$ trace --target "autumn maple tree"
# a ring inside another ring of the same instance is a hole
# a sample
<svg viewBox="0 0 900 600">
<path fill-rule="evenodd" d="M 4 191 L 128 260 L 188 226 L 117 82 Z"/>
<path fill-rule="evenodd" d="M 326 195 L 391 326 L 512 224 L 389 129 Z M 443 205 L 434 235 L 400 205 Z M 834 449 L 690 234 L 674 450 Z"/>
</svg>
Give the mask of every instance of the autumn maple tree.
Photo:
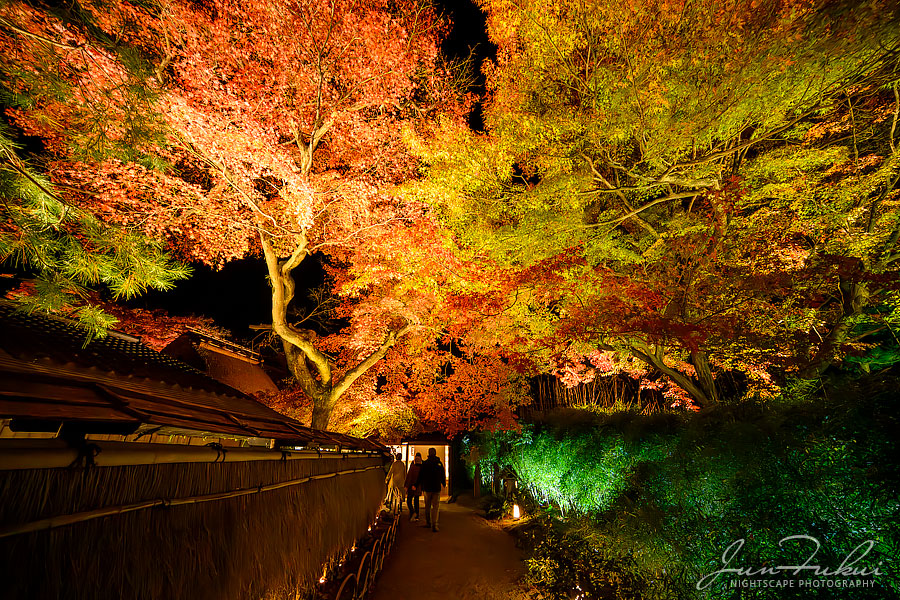
<svg viewBox="0 0 900 600">
<path fill-rule="evenodd" d="M 22 3 L 6 4 L 0 26 L 9 52 L 4 72 L 10 103 L 6 114 L 18 130 L 42 142 L 41 169 L 51 178 L 56 198 L 106 225 L 162 242 L 178 258 L 220 266 L 231 259 L 262 251 L 272 287 L 272 328 L 282 342 L 291 372 L 314 404 L 312 425 L 324 429 L 339 397 L 398 341 L 425 321 L 431 300 L 378 269 L 379 256 L 402 252 L 403 231 L 429 221 L 426 212 L 389 194 L 390 186 L 415 175 L 418 161 L 403 149 L 402 126 L 416 127 L 439 111 L 452 118 L 464 113 L 457 94 L 448 87 L 437 49 L 443 25 L 429 5 L 413 1 L 396 2 L 335 0 L 327 2 L 104 3 L 86 3 L 72 10 L 44 11 Z M 333 284 L 345 298 L 351 327 L 341 338 L 341 352 L 329 354 L 313 331 L 293 325 L 291 307 L 295 294 L 294 270 L 313 253 L 327 254 L 331 263 L 343 265 Z"/>
<path fill-rule="evenodd" d="M 717 373 L 740 372 L 749 391 L 769 390 L 786 374 L 815 377 L 837 358 L 858 353 L 896 322 L 897 163 L 896 144 L 898 29 L 895 8 L 890 3 L 762 2 L 728 7 L 716 2 L 653 1 L 540 3 L 485 0 L 489 32 L 499 55 L 485 70 L 490 91 L 484 136 L 448 126 L 436 141 L 421 138 L 420 153 L 431 166 L 428 179 L 410 186 L 410 194 L 433 204 L 473 256 L 483 256 L 495 276 L 467 294 L 487 307 L 480 335 L 514 347 L 546 369 L 576 380 L 620 369 L 622 361 L 637 360 L 666 377 L 699 405 L 718 401 Z"/>
<path fill-rule="evenodd" d="M 189 272 L 178 260 L 219 267 L 236 258 L 262 255 L 272 290 L 272 328 L 315 427 L 326 428 L 341 396 L 359 407 L 380 396 L 388 413 L 401 404 L 448 431 L 512 421 L 510 407 L 525 400 L 526 375 L 550 372 L 573 384 L 601 375 L 655 372 L 678 402 L 715 403 L 722 395 L 720 376 L 729 371 L 750 394 L 771 391 L 787 377 L 815 378 L 840 361 L 866 368 L 892 362 L 897 309 L 898 33 L 896 9 L 890 2 L 765 1 L 737 6 L 675 0 L 608 2 L 482 0 L 497 59 L 486 63 L 485 134 L 471 132 L 464 118 L 473 103 L 438 51 L 446 26 L 429 3 L 416 0 L 187 1 L 128 2 L 116 0 L 48 8 L 17 1 L 0 6 L 0 99 L 2 103 L 0 256 L 39 274 L 32 303 L 50 310 L 68 306 L 99 333 L 114 320 L 89 296 L 91 287 L 106 287 L 116 299 L 170 286 Z M 299 266 L 315 254 L 328 274 L 330 326 L 317 329 L 296 301 L 310 286 L 295 278 Z M 352 408 L 340 411 L 341 424 L 363 428 L 366 418 Z"/>
</svg>

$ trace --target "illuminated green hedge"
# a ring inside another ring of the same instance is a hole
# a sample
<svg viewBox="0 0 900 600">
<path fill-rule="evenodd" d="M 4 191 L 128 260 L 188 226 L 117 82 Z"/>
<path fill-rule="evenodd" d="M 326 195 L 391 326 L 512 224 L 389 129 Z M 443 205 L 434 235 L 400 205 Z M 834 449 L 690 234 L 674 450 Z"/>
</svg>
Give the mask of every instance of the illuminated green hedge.
<svg viewBox="0 0 900 600">
<path fill-rule="evenodd" d="M 578 584 L 584 590 L 615 590 L 619 597 L 666 598 L 895 598 L 900 591 L 896 561 L 900 554 L 900 467 L 895 437 L 898 425 L 893 392 L 872 393 L 846 389 L 839 398 L 765 407 L 755 405 L 724 407 L 694 415 L 663 415 L 650 418 L 627 414 L 608 416 L 561 414 L 546 422 L 524 427 L 523 433 L 486 434 L 471 440 L 487 473 L 491 462 L 513 468 L 534 500 L 530 514 L 544 514 L 527 528 L 534 539 L 529 566 L 536 581 L 551 581 L 550 590 L 562 597 Z M 703 592 L 695 584 L 705 575 L 722 567 L 722 553 L 737 539 L 747 540 L 733 566 L 751 567 L 804 561 L 808 554 L 806 542 L 778 544 L 792 534 L 818 538 L 822 547 L 812 564 L 836 567 L 859 544 L 872 539 L 876 545 L 859 565 L 879 566 L 874 589 L 728 589 L 733 575 L 723 576 Z M 541 537 L 556 538 L 552 544 L 542 543 Z"/>
</svg>

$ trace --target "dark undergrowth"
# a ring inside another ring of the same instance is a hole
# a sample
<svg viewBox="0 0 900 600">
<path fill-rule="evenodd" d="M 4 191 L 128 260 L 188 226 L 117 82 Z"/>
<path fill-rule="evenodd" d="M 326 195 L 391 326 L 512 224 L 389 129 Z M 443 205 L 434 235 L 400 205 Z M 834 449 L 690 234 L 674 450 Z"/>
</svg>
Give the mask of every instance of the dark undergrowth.
<svg viewBox="0 0 900 600">
<path fill-rule="evenodd" d="M 517 433 L 483 434 L 471 441 L 487 474 L 494 463 L 517 472 L 520 487 L 505 498 L 506 504 L 519 503 L 528 517 L 515 530 L 526 549 L 530 582 L 547 598 L 728 598 L 826 598 L 883 599 L 900 597 L 900 500 L 897 403 L 900 380 L 896 373 L 824 389 L 795 391 L 776 402 L 723 405 L 694 414 L 644 416 L 630 413 L 603 415 L 573 411 L 558 413 Z M 752 569 L 754 574 L 729 572 L 714 576 L 730 556 L 728 568 Z M 787 565 L 804 565 L 831 569 L 777 569 Z"/>
</svg>

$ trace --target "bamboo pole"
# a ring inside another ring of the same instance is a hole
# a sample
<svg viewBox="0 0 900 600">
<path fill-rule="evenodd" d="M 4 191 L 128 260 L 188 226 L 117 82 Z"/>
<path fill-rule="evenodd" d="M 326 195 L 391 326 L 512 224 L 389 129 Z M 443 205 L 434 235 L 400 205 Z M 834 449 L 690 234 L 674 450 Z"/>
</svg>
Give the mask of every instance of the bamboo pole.
<svg viewBox="0 0 900 600">
<path fill-rule="evenodd" d="M 111 506 L 98 509 L 57 516 L 0 528 L 0 539 L 25 533 L 46 530 L 108 516 L 112 516 L 155 507 L 168 507 L 216 501 L 281 489 L 315 480 L 326 479 L 342 475 L 364 472 L 373 469 L 380 469 L 381 465 L 372 465 L 364 468 L 352 469 L 316 475 L 270 484 L 224 492 L 172 499 L 159 499 L 124 505 Z"/>
<path fill-rule="evenodd" d="M 314 459 L 323 457 L 366 456 L 372 453 L 350 453 L 303 451 L 282 452 L 277 450 L 244 448 L 217 448 L 209 446 L 120 442 L 89 442 L 96 454 L 92 457 L 93 465 L 100 467 L 129 466 L 155 464 L 209 462 L 233 462 Z M 3 440 L 0 444 L 0 471 L 30 469 L 63 468 L 77 464 L 82 457 L 76 449 L 63 444 L 56 440 Z"/>
</svg>

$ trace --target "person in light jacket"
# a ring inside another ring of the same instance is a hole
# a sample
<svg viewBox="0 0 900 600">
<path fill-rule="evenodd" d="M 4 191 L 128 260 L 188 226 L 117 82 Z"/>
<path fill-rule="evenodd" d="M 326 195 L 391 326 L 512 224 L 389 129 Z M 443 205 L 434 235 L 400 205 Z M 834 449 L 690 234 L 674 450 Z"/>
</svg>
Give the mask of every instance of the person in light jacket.
<svg viewBox="0 0 900 600">
<path fill-rule="evenodd" d="M 436 448 L 428 448 L 428 458 L 423 464 L 418 476 L 418 480 L 425 495 L 425 509 L 426 527 L 431 527 L 433 532 L 439 531 L 438 523 L 439 507 L 439 502 L 442 489 L 446 486 L 446 476 L 444 466 L 436 454 Z"/>
<path fill-rule="evenodd" d="M 421 453 L 417 452 L 413 463 L 410 465 L 404 484 L 407 494 L 407 504 L 410 515 L 410 521 L 417 521 L 419 518 L 419 498 L 421 494 L 421 488 L 418 482 L 420 470 L 423 463 Z"/>
<path fill-rule="evenodd" d="M 387 474 L 385 481 L 388 491 L 388 495 L 387 504 L 393 507 L 393 502 L 396 500 L 399 504 L 398 512 L 402 512 L 403 494 L 403 486 L 406 473 L 405 465 L 403 464 L 401 454 L 397 453 L 393 462 Z"/>
</svg>

